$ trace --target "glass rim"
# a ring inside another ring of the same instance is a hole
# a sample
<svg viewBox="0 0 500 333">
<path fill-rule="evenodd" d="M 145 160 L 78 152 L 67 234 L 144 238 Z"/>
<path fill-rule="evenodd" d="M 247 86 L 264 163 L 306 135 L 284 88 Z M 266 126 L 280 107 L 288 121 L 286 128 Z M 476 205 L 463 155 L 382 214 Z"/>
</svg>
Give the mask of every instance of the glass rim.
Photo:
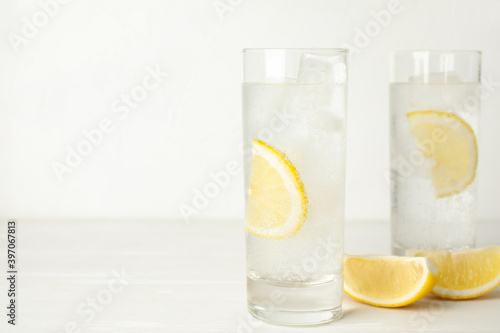
<svg viewBox="0 0 500 333">
<path fill-rule="evenodd" d="M 404 50 L 391 52 L 390 55 L 393 56 L 399 55 L 410 54 L 424 53 L 433 54 L 455 54 L 466 53 L 482 55 L 482 51 L 478 50 L 461 50 L 459 49 L 455 50 L 451 49 L 435 50 L 426 50 L 424 49 L 420 50 L 416 49 L 418 50 Z"/>
<path fill-rule="evenodd" d="M 243 50 L 242 48 L 242 53 L 256 52 L 271 51 L 293 51 L 297 52 L 302 51 L 315 51 L 328 52 L 345 53 L 345 54 L 349 53 L 349 49 L 343 48 L 244 48 Z"/>
</svg>

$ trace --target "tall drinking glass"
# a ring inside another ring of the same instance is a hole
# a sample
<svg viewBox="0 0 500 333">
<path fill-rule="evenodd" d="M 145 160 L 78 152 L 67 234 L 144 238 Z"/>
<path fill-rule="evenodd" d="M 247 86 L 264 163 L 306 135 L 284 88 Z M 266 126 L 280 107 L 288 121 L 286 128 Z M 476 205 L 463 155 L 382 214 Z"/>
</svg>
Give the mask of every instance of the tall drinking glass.
<svg viewBox="0 0 500 333">
<path fill-rule="evenodd" d="M 344 218 L 347 64 L 347 49 L 245 49 L 243 53 L 244 74 L 243 93 L 243 114 L 246 220 L 247 287 L 249 312 L 256 317 L 270 322 L 293 325 L 319 324 L 340 318 L 343 283 L 343 228 Z"/>
<path fill-rule="evenodd" d="M 409 249 L 433 249 L 450 250 L 475 246 L 477 200 L 478 124 L 480 105 L 480 81 L 481 53 L 477 51 L 409 51 L 392 54 L 390 65 L 390 128 L 391 182 L 391 213 L 392 253 L 402 255 Z"/>
</svg>

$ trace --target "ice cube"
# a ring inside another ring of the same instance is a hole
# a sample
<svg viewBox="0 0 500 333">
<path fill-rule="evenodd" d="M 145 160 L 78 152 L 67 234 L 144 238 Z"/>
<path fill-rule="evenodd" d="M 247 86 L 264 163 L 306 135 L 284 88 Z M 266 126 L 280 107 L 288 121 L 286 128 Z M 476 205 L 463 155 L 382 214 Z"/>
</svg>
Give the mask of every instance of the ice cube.
<svg viewBox="0 0 500 333">
<path fill-rule="evenodd" d="M 307 126 L 313 131 L 320 132 L 337 133 L 342 133 L 345 129 L 345 122 L 346 124 L 345 118 L 341 118 L 330 112 L 318 111 L 313 115 L 309 117 L 306 121 Z"/>
<path fill-rule="evenodd" d="M 299 84 L 311 86 L 301 88 L 301 93 L 305 96 L 305 100 L 310 99 L 316 109 L 321 109 L 327 111 L 342 101 L 345 90 L 345 85 L 347 77 L 347 72 L 343 54 L 331 56 L 307 52 L 302 55 L 299 66 L 298 76 L 297 80 Z"/>
<path fill-rule="evenodd" d="M 313 84 L 336 83 L 345 83 L 347 77 L 346 72 L 346 66 L 343 60 L 343 56 L 338 55 L 332 56 L 328 56 L 320 54 L 310 53 L 306 52 L 301 57 L 298 73 L 298 84 Z"/>
</svg>

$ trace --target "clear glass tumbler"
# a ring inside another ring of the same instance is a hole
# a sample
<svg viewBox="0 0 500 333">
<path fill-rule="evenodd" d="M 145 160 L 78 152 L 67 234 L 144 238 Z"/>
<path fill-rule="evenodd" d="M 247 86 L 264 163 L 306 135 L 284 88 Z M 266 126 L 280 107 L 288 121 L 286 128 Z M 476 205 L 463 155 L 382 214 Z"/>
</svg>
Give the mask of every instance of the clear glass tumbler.
<svg viewBox="0 0 500 333">
<path fill-rule="evenodd" d="M 390 145 L 391 167 L 391 217 L 392 253 L 403 256 L 410 249 L 433 249 L 450 250 L 475 246 L 475 238 L 477 207 L 478 122 L 481 96 L 480 74 L 481 62 L 481 53 L 477 51 L 409 51 L 394 53 L 390 60 Z"/>
<path fill-rule="evenodd" d="M 249 312 L 256 317 L 274 323 L 293 325 L 308 325 L 331 321 L 340 317 L 343 285 L 343 239 L 345 180 L 346 103 L 347 95 L 347 49 L 245 49 L 243 53 L 244 74 L 243 93 L 244 167 L 246 212 L 247 287 Z"/>
</svg>

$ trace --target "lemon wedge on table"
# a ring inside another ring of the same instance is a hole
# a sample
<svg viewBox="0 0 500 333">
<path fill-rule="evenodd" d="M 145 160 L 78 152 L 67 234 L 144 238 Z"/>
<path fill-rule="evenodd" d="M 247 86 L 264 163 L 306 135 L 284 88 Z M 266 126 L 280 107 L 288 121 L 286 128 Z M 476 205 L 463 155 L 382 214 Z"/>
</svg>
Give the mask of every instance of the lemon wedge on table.
<svg viewBox="0 0 500 333">
<path fill-rule="evenodd" d="M 300 230 L 307 216 L 307 198 L 304 188 L 297 171 L 288 158 L 281 152 L 262 141 L 255 139 L 252 142 L 253 155 L 250 174 L 246 218 L 246 230 L 253 235 L 264 238 L 283 239 L 292 236 Z"/>
<path fill-rule="evenodd" d="M 386 256 L 363 256 L 355 257 L 347 256 L 344 260 L 344 291 L 350 296 L 359 301 L 372 305 L 382 307 L 401 307 L 412 303 L 423 297 L 431 291 L 437 281 L 438 269 L 426 258 Z"/>
<path fill-rule="evenodd" d="M 435 163 L 431 170 L 433 187 L 434 185 L 436 197 L 446 197 L 460 192 L 468 186 L 474 181 L 478 158 L 478 153 L 476 137 L 471 127 L 457 115 L 451 113 L 429 110 L 431 111 L 417 111 L 408 113 L 407 117 L 414 137 L 425 157 L 434 159 Z"/>
<path fill-rule="evenodd" d="M 500 246 L 492 246 L 478 249 L 470 249 L 450 251 L 434 250 L 429 250 L 416 252 L 415 256 L 424 256 L 429 258 L 440 270 L 440 275 L 437 283 L 432 292 L 440 297 L 454 299 L 468 299 L 477 297 L 485 294 L 500 286 Z"/>
</svg>

